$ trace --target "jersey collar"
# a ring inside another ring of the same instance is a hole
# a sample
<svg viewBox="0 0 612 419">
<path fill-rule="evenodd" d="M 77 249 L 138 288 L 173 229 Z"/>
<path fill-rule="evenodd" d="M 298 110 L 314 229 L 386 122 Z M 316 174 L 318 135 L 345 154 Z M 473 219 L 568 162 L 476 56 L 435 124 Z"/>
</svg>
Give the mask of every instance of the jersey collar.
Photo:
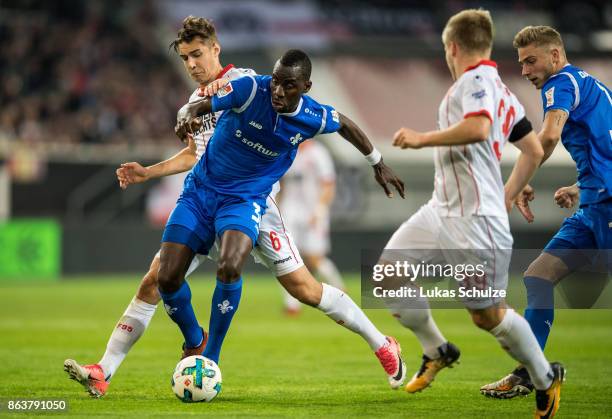
<svg viewBox="0 0 612 419">
<path fill-rule="evenodd" d="M 294 111 L 290 113 L 277 113 L 280 115 L 284 116 L 293 117 L 297 115 L 300 111 L 303 104 L 303 98 L 301 97 L 297 107 L 296 107 L 295 111 Z"/>
<path fill-rule="evenodd" d="M 234 65 L 232 64 L 228 64 L 230 65 L 225 66 L 217 76 L 216 79 L 219 79 L 223 77 L 227 72 L 233 68 L 234 68 Z"/>
<path fill-rule="evenodd" d="M 487 60 L 483 59 L 484 60 L 481 60 L 476 64 L 472 66 L 470 66 L 463 72 L 466 72 L 474 69 L 480 66 L 481 65 L 491 66 L 492 67 L 497 68 L 497 63 L 491 60 Z"/>
</svg>

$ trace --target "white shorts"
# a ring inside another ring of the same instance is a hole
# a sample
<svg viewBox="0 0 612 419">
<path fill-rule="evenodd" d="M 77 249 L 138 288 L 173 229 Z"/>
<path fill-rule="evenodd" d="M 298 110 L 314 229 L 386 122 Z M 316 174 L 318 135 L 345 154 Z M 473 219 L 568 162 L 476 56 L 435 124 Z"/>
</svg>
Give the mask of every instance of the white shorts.
<svg viewBox="0 0 612 419">
<path fill-rule="evenodd" d="M 397 229 L 385 247 L 385 251 L 397 248 L 398 252 L 387 252 L 396 257 L 400 255 L 401 259 L 416 264 L 423 262 L 433 264 L 476 264 L 485 262 L 485 283 L 478 283 L 479 287 L 489 287 L 499 290 L 507 290 L 508 272 L 513 241 L 507 217 L 481 216 L 451 217 L 442 217 L 430 202 L 422 207 Z M 487 298 L 463 300 L 468 307 L 474 309 L 485 308 L 500 301 L 501 298 Z M 470 286 L 469 279 L 464 285 Z M 384 252 L 382 258 L 387 259 Z"/>
<path fill-rule="evenodd" d="M 256 262 L 266 266 L 276 277 L 288 274 L 295 271 L 304 265 L 303 261 L 296 246 L 290 234 L 286 228 L 278 207 L 273 198 L 267 197 L 267 208 L 261 220 L 259 229 L 258 242 L 251 252 L 251 254 Z M 218 242 L 211 249 L 209 255 L 196 254 L 191 263 L 186 274 L 186 278 L 190 275 L 207 259 L 218 260 Z"/>
<path fill-rule="evenodd" d="M 310 217 L 299 218 L 299 221 L 290 219 L 287 224 L 301 252 L 308 255 L 325 255 L 330 252 L 329 217 L 319 218 L 315 224 L 310 224 Z"/>
</svg>

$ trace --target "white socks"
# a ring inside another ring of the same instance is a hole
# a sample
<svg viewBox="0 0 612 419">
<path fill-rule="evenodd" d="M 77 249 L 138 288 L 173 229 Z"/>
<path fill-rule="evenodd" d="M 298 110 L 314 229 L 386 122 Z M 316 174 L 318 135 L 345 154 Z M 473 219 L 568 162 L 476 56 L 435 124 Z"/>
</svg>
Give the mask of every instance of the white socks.
<svg viewBox="0 0 612 419">
<path fill-rule="evenodd" d="M 328 258 L 324 256 L 321 260 L 316 274 L 322 282 L 326 283 L 341 290 L 346 289 L 344 281 L 343 282 L 342 277 L 334 263 Z"/>
<path fill-rule="evenodd" d="M 540 390 L 544 390 L 550 387 L 553 377 L 553 373 L 527 321 L 513 310 L 508 308 L 504 317 L 500 324 L 489 332 L 494 335 L 503 348 L 516 360 L 525 366 L 536 389 Z"/>
<path fill-rule="evenodd" d="M 431 359 L 435 359 L 441 357 L 438 348 L 447 342 L 447 341 L 441 333 L 431 315 L 431 312 L 427 300 L 419 300 L 409 303 L 413 306 L 417 305 L 422 305 L 422 307 L 416 308 L 392 308 L 391 313 L 403 326 L 412 330 L 421 344 L 424 354 Z"/>
<path fill-rule="evenodd" d="M 338 289 L 324 283 L 322 283 L 323 288 L 321 301 L 317 307 L 337 323 L 362 336 L 367 342 L 374 352 L 381 348 L 387 342 L 386 337 L 379 331 L 350 297 Z"/>
<path fill-rule="evenodd" d="M 155 312 L 157 306 L 149 304 L 134 297 L 116 326 L 109 339 L 105 353 L 99 362 L 108 380 L 114 374 L 131 348 L 143 334 Z"/>
</svg>

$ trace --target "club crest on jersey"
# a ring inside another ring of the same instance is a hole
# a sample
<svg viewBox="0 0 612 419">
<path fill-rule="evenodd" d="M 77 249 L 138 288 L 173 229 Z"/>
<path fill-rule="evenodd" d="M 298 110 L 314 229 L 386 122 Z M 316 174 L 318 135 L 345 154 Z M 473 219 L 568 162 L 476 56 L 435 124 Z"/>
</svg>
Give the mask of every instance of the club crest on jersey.
<svg viewBox="0 0 612 419">
<path fill-rule="evenodd" d="M 229 83 L 218 90 L 217 95 L 218 98 L 221 98 L 227 95 L 233 91 L 233 88 L 231 82 Z"/>
<path fill-rule="evenodd" d="M 293 146 L 297 145 L 302 139 L 301 133 L 297 133 L 295 136 L 291 137 L 290 136 L 290 141 Z"/>
<path fill-rule="evenodd" d="M 555 87 L 553 86 L 545 92 L 546 102 L 546 107 L 549 107 L 553 105 L 554 103 L 554 91 Z"/>
</svg>

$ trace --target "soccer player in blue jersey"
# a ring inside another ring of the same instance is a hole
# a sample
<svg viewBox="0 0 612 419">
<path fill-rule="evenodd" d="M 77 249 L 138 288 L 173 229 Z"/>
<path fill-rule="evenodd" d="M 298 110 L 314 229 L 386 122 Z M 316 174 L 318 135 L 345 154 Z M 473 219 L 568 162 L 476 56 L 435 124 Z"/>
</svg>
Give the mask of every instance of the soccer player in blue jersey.
<svg viewBox="0 0 612 419">
<path fill-rule="evenodd" d="M 606 256 L 612 247 L 612 93 L 603 83 L 583 70 L 568 63 L 560 33 L 548 26 L 528 26 L 520 31 L 515 37 L 513 46 L 518 50 L 518 60 L 522 67 L 522 75 L 541 91 L 544 114 L 544 121 L 539 137 L 544 150 L 543 162 L 549 157 L 560 139 L 577 165 L 577 182 L 580 198 L 580 207 L 575 214 L 564 221 L 560 229 L 525 272 L 524 282 L 527 289 L 528 303 L 525 315 L 540 345 L 544 349 L 554 318 L 553 295 L 554 285 L 569 274 L 594 261 L 595 252 L 584 249 L 598 249 Z M 480 390 L 483 394 L 499 398 L 510 398 L 520 394 L 529 394 L 533 387 L 525 369 L 521 365 L 513 373 L 494 383 L 485 386 Z M 533 221 L 533 216 L 527 202 L 533 198 L 533 190 L 528 186 L 517 203 L 518 208 L 528 221 Z M 555 199 L 560 206 L 568 206 L 578 195 L 574 188 L 565 188 L 555 193 Z M 545 397 L 537 394 L 544 401 Z"/>
<path fill-rule="evenodd" d="M 300 143 L 319 134 L 337 132 L 355 146 L 373 166 L 375 178 L 390 198 L 392 194 L 389 184 L 396 188 L 400 195 L 404 196 L 403 184 L 384 163 L 380 154 L 371 144 L 365 135 L 352 121 L 329 106 L 320 104 L 305 94 L 310 88 L 311 63 L 306 54 L 297 50 L 290 50 L 276 63 L 272 76 L 246 76 L 231 82 L 218 91 L 215 96 L 185 105 L 181 110 L 176 128 L 177 135 L 182 138 L 193 131 L 199 115 L 224 110 L 204 155 L 186 179 L 184 190 L 168 222 L 163 235 L 158 276 L 159 288 L 166 310 L 182 331 L 187 348 L 198 347 L 205 338 L 193 312 L 189 287 L 184 279 L 185 273 L 195 253 L 207 254 L 216 237 L 220 237 L 220 245 L 216 287 L 213 295 L 208 338 L 203 355 L 217 362 L 223 341 L 240 301 L 242 286 L 241 269 L 257 238 L 260 219 L 265 210 L 265 201 L 273 185 L 291 165 Z"/>
</svg>

